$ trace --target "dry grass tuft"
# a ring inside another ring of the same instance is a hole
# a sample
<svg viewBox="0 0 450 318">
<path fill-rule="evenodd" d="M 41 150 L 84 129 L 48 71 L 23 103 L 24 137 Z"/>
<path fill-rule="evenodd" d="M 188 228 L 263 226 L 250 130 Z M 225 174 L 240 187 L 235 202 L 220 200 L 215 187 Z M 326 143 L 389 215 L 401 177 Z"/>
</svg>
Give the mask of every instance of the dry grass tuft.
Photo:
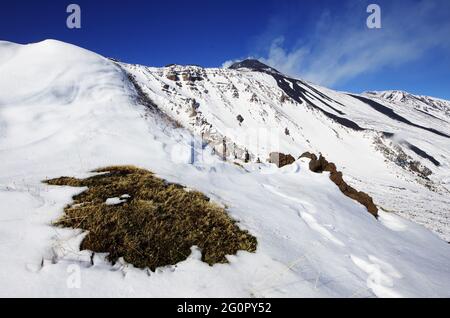
<svg viewBox="0 0 450 318">
<path fill-rule="evenodd" d="M 158 267 L 175 264 L 186 259 L 190 253 L 190 248 L 195 245 L 202 249 L 202 260 L 210 265 L 227 262 L 225 255 L 233 255 L 239 250 L 255 252 L 257 244 L 256 238 L 239 228 L 224 209 L 213 203 L 202 193 L 195 191 L 186 191 L 183 186 L 169 183 L 155 176 L 149 171 L 130 166 L 118 166 L 99 169 L 93 172 L 104 173 L 84 179 L 65 177 L 44 181 L 49 185 L 88 187 L 86 191 L 73 197 L 74 203 L 66 207 L 64 216 L 54 223 L 58 226 L 83 229 L 89 232 L 81 244 L 80 249 L 109 253 L 108 259 L 114 264 L 120 257 L 137 267 L 154 270 Z M 104 202 L 109 198 L 119 198 L 125 195 L 130 196 L 117 205 L 108 205 Z"/>
</svg>

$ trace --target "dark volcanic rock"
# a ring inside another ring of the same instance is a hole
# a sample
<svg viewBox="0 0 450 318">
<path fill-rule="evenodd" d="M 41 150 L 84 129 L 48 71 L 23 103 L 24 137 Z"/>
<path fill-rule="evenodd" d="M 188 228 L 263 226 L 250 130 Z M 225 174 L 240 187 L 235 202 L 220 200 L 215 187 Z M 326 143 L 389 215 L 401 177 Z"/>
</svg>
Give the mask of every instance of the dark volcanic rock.
<svg viewBox="0 0 450 318">
<path fill-rule="evenodd" d="M 280 168 L 284 166 L 289 165 L 295 162 L 295 158 L 291 155 L 289 154 L 285 154 L 277 152 L 273 152 L 269 154 L 269 162 L 272 163 L 276 164 L 278 168 Z"/>
<path fill-rule="evenodd" d="M 274 72 L 279 73 L 277 70 L 255 59 L 247 59 L 240 62 L 235 63 L 230 66 L 229 69 L 232 69 L 236 70 L 241 68 L 245 68 L 250 69 L 254 71 Z"/>
<path fill-rule="evenodd" d="M 325 171 L 330 172 L 330 180 L 337 185 L 340 190 L 343 194 L 360 203 L 366 207 L 369 213 L 378 218 L 378 209 L 374 203 L 372 198 L 367 194 L 363 192 L 358 191 L 349 185 L 344 181 L 342 172 L 338 171 L 335 164 L 328 162 L 321 154 L 318 159 L 316 155 L 309 152 L 306 152 L 299 157 L 301 158 L 309 158 L 310 160 L 309 166 L 310 170 L 316 173 L 321 173 Z"/>
<path fill-rule="evenodd" d="M 178 81 L 179 79 L 178 75 L 174 73 L 170 73 L 166 75 L 167 79 L 174 81 Z"/>
<path fill-rule="evenodd" d="M 198 81 L 202 81 L 203 79 L 202 77 L 196 74 L 188 73 L 183 73 L 182 75 L 183 81 L 193 82 Z"/>
</svg>

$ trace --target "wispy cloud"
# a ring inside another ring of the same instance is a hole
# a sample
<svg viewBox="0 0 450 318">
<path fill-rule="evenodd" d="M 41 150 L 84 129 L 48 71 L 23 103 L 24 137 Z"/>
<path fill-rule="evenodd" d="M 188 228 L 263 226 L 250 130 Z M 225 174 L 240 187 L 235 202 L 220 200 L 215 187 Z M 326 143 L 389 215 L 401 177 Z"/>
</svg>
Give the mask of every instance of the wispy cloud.
<svg viewBox="0 0 450 318">
<path fill-rule="evenodd" d="M 425 1 L 393 1 L 381 6 L 382 12 L 382 29 L 367 29 L 365 22 L 368 15 L 361 4 L 355 5 L 346 4 L 346 13 L 337 15 L 330 11 L 323 12 L 310 29 L 310 33 L 307 37 L 303 34 L 296 45 L 287 46 L 284 34 L 273 34 L 273 38 L 263 53 L 259 53 L 258 57 L 266 63 L 290 75 L 300 77 L 322 85 L 332 86 L 338 83 L 342 83 L 366 73 L 415 61 L 423 57 L 426 52 L 437 47 L 450 48 L 450 29 L 449 12 L 450 6 L 448 0 L 427 0 Z"/>
</svg>

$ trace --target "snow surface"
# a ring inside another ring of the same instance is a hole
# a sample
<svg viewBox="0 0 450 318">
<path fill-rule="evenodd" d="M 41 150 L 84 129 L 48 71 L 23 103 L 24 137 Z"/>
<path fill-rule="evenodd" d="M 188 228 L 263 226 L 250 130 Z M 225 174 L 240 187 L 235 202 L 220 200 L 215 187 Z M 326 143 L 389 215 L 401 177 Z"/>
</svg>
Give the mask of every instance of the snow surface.
<svg viewBox="0 0 450 318">
<path fill-rule="evenodd" d="M 366 96 L 387 102 L 393 103 L 395 105 L 400 106 L 404 106 L 406 105 L 420 112 L 421 113 L 426 115 L 427 113 L 431 115 L 436 119 L 440 119 L 440 123 L 449 125 L 448 121 L 450 117 L 450 102 L 442 99 L 426 96 L 421 96 L 415 95 L 402 91 L 382 91 L 380 92 L 366 92 L 365 94 Z"/>
<path fill-rule="evenodd" d="M 412 107 L 409 103 L 395 103 L 370 95 L 375 100 L 412 123 L 410 124 L 392 118 L 353 96 L 294 79 L 284 78 L 284 82 L 292 89 L 294 82 L 306 92 L 297 102 L 291 98 L 281 98 L 287 95 L 278 85 L 271 73 L 253 71 L 246 68 L 236 69 L 221 69 L 174 65 L 169 67 L 157 68 L 121 63 L 121 67 L 134 76 L 141 88 L 161 109 L 197 135 L 212 136 L 208 139 L 220 150 L 224 135 L 229 141 L 228 149 L 238 147 L 238 156 L 243 159 L 243 149 L 248 149 L 254 162 L 258 158 L 264 162 L 273 150 L 291 154 L 297 159 L 304 151 L 320 152 L 344 172 L 344 177 L 349 184 L 370 194 L 379 208 L 397 213 L 429 228 L 446 241 L 450 242 L 450 138 L 432 132 L 423 128 L 430 128 L 450 137 L 450 102 L 427 98 L 427 108 L 416 98 L 411 97 L 406 100 L 417 106 Z M 398 147 L 414 161 L 418 161 L 433 172 L 427 181 L 412 172 L 401 168 L 395 160 L 386 157 L 377 147 L 377 142 L 385 133 L 395 134 L 392 138 L 383 138 L 384 147 L 390 151 Z M 356 131 L 343 126 L 325 115 L 319 108 L 335 116 L 351 120 L 366 131 Z M 441 166 L 436 166 L 429 160 L 420 156 L 409 148 L 408 144 L 415 146 L 438 161 Z M 183 74 L 192 74 L 203 80 L 191 81 L 183 79 Z M 168 79 L 167 74 L 179 74 L 179 82 Z M 236 119 L 240 115 L 245 119 L 242 123 Z M 193 99 L 196 105 L 193 110 Z"/>
<path fill-rule="evenodd" d="M 106 205 L 118 205 L 127 201 L 126 199 L 122 199 L 118 197 L 113 197 L 115 198 L 108 198 L 105 202 Z"/>
<path fill-rule="evenodd" d="M 344 196 L 325 174 L 315 174 L 309 171 L 307 161 L 303 159 L 281 169 L 268 164 L 248 164 L 243 168 L 220 160 L 211 154 L 211 148 L 194 150 L 198 160 L 189 165 L 192 136 L 187 129 L 175 129 L 136 102 L 136 93 L 122 69 L 116 64 L 94 53 L 56 41 L 46 41 L 23 46 L 0 41 L 0 201 L 0 286 L 0 296 L 53 297 L 220 297 L 377 297 L 450 297 L 450 260 L 449 245 L 427 229 L 392 213 L 380 212 L 379 221 L 372 217 L 363 206 Z M 49 186 L 40 182 L 47 178 L 66 176 L 86 177 L 92 169 L 115 164 L 131 164 L 149 169 L 162 178 L 202 191 L 215 201 L 228 207 L 230 215 L 259 239 L 256 253 L 241 252 L 229 258 L 229 264 L 208 265 L 200 261 L 200 252 L 193 246 L 191 256 L 181 263 L 151 272 L 120 262 L 113 266 L 105 261 L 105 255 L 95 254 L 91 262 L 91 252 L 79 250 L 79 244 L 85 234 L 78 230 L 56 228 L 50 224 L 60 216 L 73 195 L 84 189 Z M 368 147 L 360 137 L 357 141 L 362 147 Z M 304 131 L 314 127 L 305 126 Z"/>
</svg>

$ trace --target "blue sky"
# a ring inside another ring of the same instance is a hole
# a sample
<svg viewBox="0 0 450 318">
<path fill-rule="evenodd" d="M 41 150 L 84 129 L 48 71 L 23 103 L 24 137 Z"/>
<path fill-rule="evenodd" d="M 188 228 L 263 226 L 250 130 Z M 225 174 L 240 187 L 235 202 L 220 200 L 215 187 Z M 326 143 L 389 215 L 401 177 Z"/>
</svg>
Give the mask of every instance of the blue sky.
<svg viewBox="0 0 450 318">
<path fill-rule="evenodd" d="M 413 93 L 428 95 L 450 99 L 450 0 L 397 0 L 393 1 L 377 0 L 301 0 L 229 0 L 153 1 L 135 0 L 121 1 L 103 0 L 73 1 L 51 0 L 1 0 L 0 5 L 0 39 L 21 43 L 29 43 L 51 38 L 75 44 L 110 57 L 114 57 L 126 62 L 157 66 L 173 63 L 188 64 L 199 64 L 206 67 L 222 66 L 224 63 L 248 57 L 258 58 L 286 73 L 336 89 L 357 92 L 368 90 L 402 89 Z M 82 11 L 82 30 L 71 30 L 66 27 L 66 6 L 71 3 L 80 4 Z M 369 30 L 366 25 L 367 14 L 366 9 L 369 3 L 377 3 L 381 7 L 382 29 Z"/>
</svg>

